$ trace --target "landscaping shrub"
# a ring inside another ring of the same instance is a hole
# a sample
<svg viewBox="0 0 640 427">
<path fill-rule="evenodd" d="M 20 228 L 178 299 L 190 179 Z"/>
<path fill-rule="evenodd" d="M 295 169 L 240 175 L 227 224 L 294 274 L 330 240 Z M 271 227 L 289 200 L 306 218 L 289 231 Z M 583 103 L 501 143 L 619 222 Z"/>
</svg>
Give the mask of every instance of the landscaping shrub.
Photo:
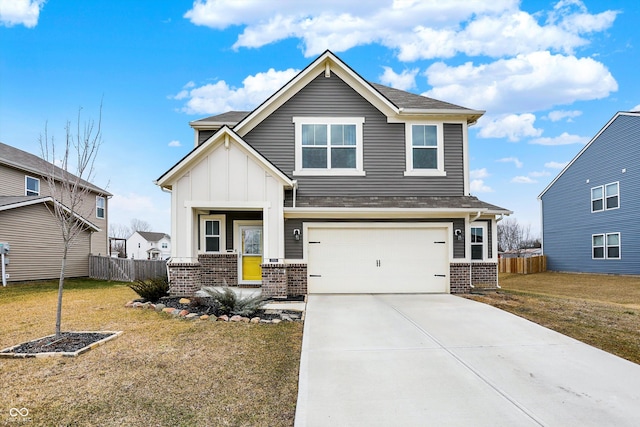
<svg viewBox="0 0 640 427">
<path fill-rule="evenodd" d="M 226 287 L 221 291 L 211 287 L 204 287 L 195 295 L 201 297 L 208 297 L 214 300 L 217 306 L 217 310 L 220 315 L 224 314 L 229 315 L 237 315 L 250 317 L 267 302 L 261 295 L 241 297 L 230 288 Z"/>
<path fill-rule="evenodd" d="M 159 300 L 159 299 L 168 295 L 169 289 L 169 281 L 167 277 L 162 276 L 158 276 L 154 278 L 145 280 L 136 280 L 134 283 L 127 285 L 141 297 L 148 301 L 154 302 Z"/>
</svg>

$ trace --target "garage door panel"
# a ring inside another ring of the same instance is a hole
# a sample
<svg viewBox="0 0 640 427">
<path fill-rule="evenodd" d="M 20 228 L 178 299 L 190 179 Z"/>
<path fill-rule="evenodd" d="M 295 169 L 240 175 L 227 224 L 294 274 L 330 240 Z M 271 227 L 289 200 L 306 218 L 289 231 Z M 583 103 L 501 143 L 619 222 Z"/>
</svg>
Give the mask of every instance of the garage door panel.
<svg viewBox="0 0 640 427">
<path fill-rule="evenodd" d="M 447 228 L 371 228 L 354 226 L 346 228 L 308 228 L 308 285 L 310 293 L 403 293 L 448 292 L 448 257 Z"/>
</svg>

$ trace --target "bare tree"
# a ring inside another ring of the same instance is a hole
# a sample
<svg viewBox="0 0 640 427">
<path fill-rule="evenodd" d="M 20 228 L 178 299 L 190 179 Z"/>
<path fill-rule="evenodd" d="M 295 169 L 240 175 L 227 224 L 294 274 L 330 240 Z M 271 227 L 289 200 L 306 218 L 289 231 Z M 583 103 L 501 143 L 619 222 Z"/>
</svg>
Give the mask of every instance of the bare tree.
<svg viewBox="0 0 640 427">
<path fill-rule="evenodd" d="M 534 246 L 535 239 L 531 236 L 530 225 L 524 226 L 518 223 L 518 221 L 514 218 L 507 218 L 499 222 L 497 227 L 498 237 L 498 242 L 499 250 L 504 251 L 514 251 L 519 255 L 523 250 Z"/>
<path fill-rule="evenodd" d="M 141 231 L 144 232 L 148 232 L 152 231 L 152 229 L 151 225 L 147 222 L 146 221 L 135 218 L 134 217 L 131 221 L 131 225 L 130 229 L 131 235 L 132 233 Z"/>
<path fill-rule="evenodd" d="M 55 201 L 49 209 L 57 220 L 63 244 L 63 248 L 59 280 L 56 319 L 56 337 L 61 335 L 61 321 L 62 299 L 65 276 L 65 269 L 70 248 L 77 242 L 77 238 L 89 226 L 84 218 L 89 217 L 95 208 L 95 203 L 87 203 L 86 200 L 91 192 L 89 183 L 94 177 L 94 162 L 102 142 L 101 124 L 102 110 L 101 104 L 98 123 L 91 120 L 81 123 L 81 108 L 79 108 L 75 132 L 72 128 L 71 122 L 67 122 L 65 128 L 65 139 L 60 151 L 57 151 L 54 137 L 48 134 L 47 124 L 43 134 L 39 136 L 42 157 L 48 164 L 48 170 L 45 177 L 51 196 Z"/>
</svg>

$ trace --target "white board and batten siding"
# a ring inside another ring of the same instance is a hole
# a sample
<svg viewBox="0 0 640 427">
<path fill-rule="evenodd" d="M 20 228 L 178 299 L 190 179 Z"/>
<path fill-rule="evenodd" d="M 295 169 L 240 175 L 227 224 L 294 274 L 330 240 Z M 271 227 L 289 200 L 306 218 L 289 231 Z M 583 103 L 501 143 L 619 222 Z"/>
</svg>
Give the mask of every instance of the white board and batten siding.
<svg viewBox="0 0 640 427">
<path fill-rule="evenodd" d="M 451 226 L 447 224 L 433 223 L 407 223 L 401 224 L 377 223 L 353 223 L 347 224 L 325 223 L 305 223 L 305 250 L 308 267 L 308 293 L 449 293 L 449 265 L 453 256 L 450 242 Z"/>
<path fill-rule="evenodd" d="M 284 258 L 283 229 L 284 225 L 283 216 L 284 197 L 283 184 L 259 163 L 251 153 L 237 143 L 231 142 L 226 146 L 222 142 L 210 146 L 208 152 L 198 156 L 199 161 L 178 179 L 173 188 L 174 218 L 172 232 L 173 237 L 173 257 L 197 257 L 197 228 L 198 214 L 210 210 L 263 210 L 264 242 L 265 258 Z M 191 230 L 178 229 L 178 227 L 191 227 Z"/>
</svg>

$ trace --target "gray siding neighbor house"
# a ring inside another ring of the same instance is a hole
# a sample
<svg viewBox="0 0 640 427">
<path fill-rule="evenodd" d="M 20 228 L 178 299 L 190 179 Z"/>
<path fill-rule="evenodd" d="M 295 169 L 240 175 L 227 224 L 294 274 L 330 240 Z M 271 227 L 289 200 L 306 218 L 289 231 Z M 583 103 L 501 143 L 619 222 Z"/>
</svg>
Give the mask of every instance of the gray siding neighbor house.
<svg viewBox="0 0 640 427">
<path fill-rule="evenodd" d="M 173 295 L 191 294 L 206 285 L 259 286 L 267 297 L 283 297 L 312 293 L 427 293 L 467 292 L 475 285 L 497 285 L 497 257 L 496 218 L 512 212 L 479 200 L 469 193 L 468 127 L 485 113 L 368 82 L 328 50 L 252 112 L 233 111 L 191 122 L 195 132 L 194 149 L 155 182 L 172 194 L 172 255 L 168 265 Z"/>
<path fill-rule="evenodd" d="M 538 198 L 541 202 L 543 233 L 543 251 L 547 258 L 547 269 L 555 271 L 581 272 L 616 274 L 640 274 L 640 148 L 640 112 L 618 112 L 542 192 Z"/>
<path fill-rule="evenodd" d="M 34 155 L 0 142 L 0 242 L 5 242 L 10 244 L 9 263 L 6 267 L 7 282 L 29 281 L 55 278 L 59 277 L 63 246 L 58 222 L 51 213 L 53 205 L 62 205 L 52 196 L 47 180 L 47 176 L 53 165 Z M 88 191 L 81 209 L 85 216 L 79 218 L 85 226 L 68 255 L 66 270 L 66 277 L 76 277 L 89 276 L 89 254 L 108 254 L 107 226 L 108 222 L 108 199 L 111 194 L 87 181 L 80 182 Z M 54 167 L 56 176 L 62 176 L 62 170 Z"/>
</svg>

